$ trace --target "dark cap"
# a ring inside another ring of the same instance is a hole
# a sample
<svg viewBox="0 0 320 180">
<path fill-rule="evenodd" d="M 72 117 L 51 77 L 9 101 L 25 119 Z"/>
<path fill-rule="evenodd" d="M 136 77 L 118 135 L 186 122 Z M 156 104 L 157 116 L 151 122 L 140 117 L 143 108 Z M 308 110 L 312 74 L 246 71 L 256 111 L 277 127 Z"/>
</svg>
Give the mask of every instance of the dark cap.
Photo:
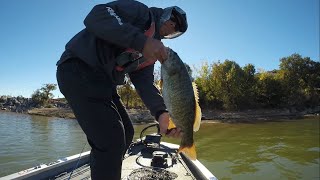
<svg viewBox="0 0 320 180">
<path fill-rule="evenodd" d="M 176 23 L 176 32 L 173 33 L 166 36 L 164 36 L 164 38 L 169 39 L 175 38 L 187 31 L 188 25 L 185 11 L 184 11 L 180 8 L 176 6 L 172 6 L 172 7 L 165 8 L 162 15 L 160 19 L 161 24 L 162 24 L 166 21 L 171 19 L 173 21 Z"/>
</svg>

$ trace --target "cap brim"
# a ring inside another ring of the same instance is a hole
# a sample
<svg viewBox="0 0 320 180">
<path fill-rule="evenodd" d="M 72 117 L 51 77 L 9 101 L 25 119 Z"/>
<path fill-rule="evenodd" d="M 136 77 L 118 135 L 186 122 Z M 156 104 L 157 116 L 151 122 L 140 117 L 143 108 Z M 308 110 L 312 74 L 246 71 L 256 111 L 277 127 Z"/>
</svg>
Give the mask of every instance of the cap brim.
<svg viewBox="0 0 320 180">
<path fill-rule="evenodd" d="M 184 33 L 182 32 L 179 31 L 172 33 L 163 37 L 166 39 L 172 39 L 177 37 L 181 35 L 182 34 Z"/>
</svg>

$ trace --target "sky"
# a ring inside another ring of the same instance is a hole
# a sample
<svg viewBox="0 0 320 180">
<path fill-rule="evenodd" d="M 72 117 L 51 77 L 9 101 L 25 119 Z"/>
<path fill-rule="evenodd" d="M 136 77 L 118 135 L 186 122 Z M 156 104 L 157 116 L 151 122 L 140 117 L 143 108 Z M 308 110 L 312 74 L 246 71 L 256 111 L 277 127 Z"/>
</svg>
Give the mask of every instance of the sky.
<svg viewBox="0 0 320 180">
<path fill-rule="evenodd" d="M 186 11 L 189 26 L 186 33 L 175 39 L 162 41 L 164 44 L 177 52 L 183 61 L 192 67 L 200 67 L 205 61 L 210 64 L 228 59 L 236 62 L 242 67 L 249 63 L 254 65 L 256 69 L 272 70 L 279 69 L 280 59 L 297 53 L 304 57 L 309 57 L 315 61 L 319 61 L 319 0 L 196 0 L 140 0 L 149 7 L 159 7 L 163 8 L 176 5 Z M 48 83 L 56 83 L 56 63 L 64 49 L 66 43 L 78 32 L 84 28 L 83 20 L 94 5 L 109 2 L 100 0 L 57 0 L 53 1 L 45 0 L 1 0 L 0 13 L 0 69 L 0 96 L 5 95 L 31 97 L 33 92 Z M 55 98 L 64 97 L 57 88 L 53 93 Z"/>
</svg>

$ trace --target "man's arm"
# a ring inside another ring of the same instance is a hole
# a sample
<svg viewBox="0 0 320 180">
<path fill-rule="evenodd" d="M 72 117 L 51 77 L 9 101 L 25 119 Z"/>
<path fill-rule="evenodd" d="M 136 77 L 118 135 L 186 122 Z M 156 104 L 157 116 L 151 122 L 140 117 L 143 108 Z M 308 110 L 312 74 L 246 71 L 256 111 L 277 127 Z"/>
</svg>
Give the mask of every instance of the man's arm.
<svg viewBox="0 0 320 180">
<path fill-rule="evenodd" d="M 130 73 L 130 78 L 135 87 L 137 92 L 146 106 L 150 111 L 152 115 L 156 117 L 157 121 L 159 117 L 163 112 L 167 112 L 162 96 L 161 96 L 159 91 L 154 85 L 154 74 L 153 76 L 154 65 L 151 65 L 141 70 Z"/>
<path fill-rule="evenodd" d="M 105 4 L 96 5 L 87 16 L 84 21 L 87 30 L 95 35 L 100 38 L 113 44 L 126 48 L 132 48 L 138 51 L 142 52 L 145 43 L 147 39 L 142 30 L 146 23 L 149 19 L 149 11 L 148 7 L 141 3 L 136 1 L 116 1 Z"/>
</svg>

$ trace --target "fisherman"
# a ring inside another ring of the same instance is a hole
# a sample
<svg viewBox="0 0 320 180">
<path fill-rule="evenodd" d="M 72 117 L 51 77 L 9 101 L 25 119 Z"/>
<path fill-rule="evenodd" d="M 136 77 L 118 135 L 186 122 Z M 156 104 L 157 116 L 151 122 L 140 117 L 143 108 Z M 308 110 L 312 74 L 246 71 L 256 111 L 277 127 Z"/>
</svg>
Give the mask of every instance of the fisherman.
<svg viewBox="0 0 320 180">
<path fill-rule="evenodd" d="M 91 179 L 98 179 L 119 180 L 121 176 L 122 159 L 133 138 L 134 130 L 130 119 L 116 91 L 117 85 L 124 84 L 124 76 L 128 74 L 139 95 L 151 113 L 159 123 L 161 133 L 171 137 L 180 137 L 182 133 L 179 128 L 168 131 L 169 115 L 162 97 L 154 84 L 154 64 L 157 60 L 163 63 L 167 58 L 167 50 L 160 40 L 175 38 L 186 32 L 187 28 L 186 12 L 176 6 L 165 8 L 148 7 L 140 2 L 130 0 L 126 1 L 117 1 L 96 5 L 86 17 L 84 21 L 85 28 L 73 37 L 65 46 L 65 50 L 57 64 L 57 79 L 59 88 L 71 107 L 92 149 L 90 157 Z"/>
</svg>

